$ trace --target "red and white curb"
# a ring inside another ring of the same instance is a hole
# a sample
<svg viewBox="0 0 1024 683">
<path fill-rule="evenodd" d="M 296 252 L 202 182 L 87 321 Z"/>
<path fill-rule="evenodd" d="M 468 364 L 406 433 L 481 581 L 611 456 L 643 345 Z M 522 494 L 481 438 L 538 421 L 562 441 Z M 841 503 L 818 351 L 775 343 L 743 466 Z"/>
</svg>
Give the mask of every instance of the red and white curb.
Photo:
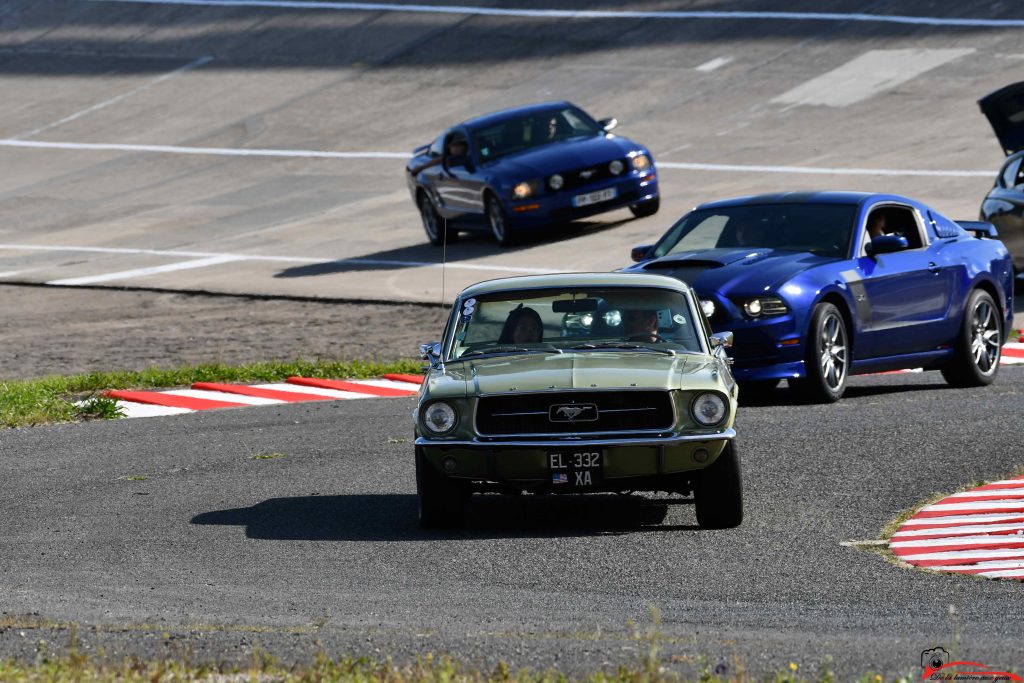
<svg viewBox="0 0 1024 683">
<path fill-rule="evenodd" d="M 889 541 L 889 547 L 899 559 L 913 566 L 954 573 L 978 575 L 990 578 L 1006 578 L 1024 580 L 1024 476 L 988 484 L 966 492 L 954 494 L 924 508 L 902 524 Z"/>
<path fill-rule="evenodd" d="M 412 396 L 416 394 L 422 381 L 422 376 L 398 374 L 385 374 L 381 380 L 342 380 L 290 377 L 283 383 L 251 385 L 237 385 L 201 382 L 194 383 L 189 389 L 150 391 L 111 390 L 104 392 L 105 396 L 116 399 L 123 410 L 123 416 L 128 418 L 174 415 L 212 409 L 313 401 Z"/>
</svg>

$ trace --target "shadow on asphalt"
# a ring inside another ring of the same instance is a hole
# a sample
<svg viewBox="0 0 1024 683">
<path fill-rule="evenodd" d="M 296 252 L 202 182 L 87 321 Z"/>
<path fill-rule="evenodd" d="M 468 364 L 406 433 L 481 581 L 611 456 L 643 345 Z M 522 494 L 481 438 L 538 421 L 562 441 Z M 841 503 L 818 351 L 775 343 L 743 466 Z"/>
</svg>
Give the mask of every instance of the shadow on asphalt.
<svg viewBox="0 0 1024 683">
<path fill-rule="evenodd" d="M 783 385 L 776 389 L 768 391 L 760 390 L 744 395 L 742 386 L 740 392 L 740 405 L 744 407 L 790 406 L 799 406 L 808 405 L 807 401 L 802 399 L 798 394 L 787 387 Z M 915 392 L 920 391 L 939 391 L 954 388 L 944 383 L 929 383 L 927 384 L 871 385 L 848 386 L 841 401 L 861 397 L 866 397 Z"/>
<path fill-rule="evenodd" d="M 526 233 L 518 243 L 509 247 L 500 247 L 488 233 L 461 233 L 458 242 L 447 246 L 446 259 L 449 264 L 501 254 L 509 254 L 541 244 L 551 244 L 612 229 L 635 220 L 631 218 L 612 221 L 579 221 L 566 225 L 551 227 Z M 442 257 L 442 249 L 428 244 L 424 235 L 424 244 L 386 250 L 355 257 L 289 267 L 278 272 L 272 277 L 282 279 L 317 276 L 345 272 L 388 270 L 417 267 L 427 264 L 440 264 Z M 630 264 L 629 252 L 623 252 L 622 257 L 622 266 Z"/>
<path fill-rule="evenodd" d="M 663 525 L 671 505 L 691 505 L 693 500 L 681 498 L 653 500 L 636 496 L 600 495 L 578 496 L 517 496 L 475 495 L 468 506 L 463 529 L 424 532 L 417 526 L 417 499 L 415 495 L 397 494 L 358 494 L 333 496 L 311 496 L 269 499 L 250 507 L 213 511 L 200 514 L 191 519 L 192 524 L 244 526 L 247 537 L 272 540 L 417 541 L 433 538 L 489 538 L 581 536 L 619 534 L 640 531 L 677 531 L 698 530 L 697 525 Z"/>
</svg>

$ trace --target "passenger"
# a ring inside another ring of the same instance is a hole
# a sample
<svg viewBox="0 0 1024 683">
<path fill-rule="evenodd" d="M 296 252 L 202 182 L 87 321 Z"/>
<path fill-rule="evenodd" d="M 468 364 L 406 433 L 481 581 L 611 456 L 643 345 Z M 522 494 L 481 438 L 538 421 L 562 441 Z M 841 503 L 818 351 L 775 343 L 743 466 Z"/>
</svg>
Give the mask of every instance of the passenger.
<svg viewBox="0 0 1024 683">
<path fill-rule="evenodd" d="M 540 316 L 534 308 L 525 307 L 521 303 L 517 308 L 510 312 L 504 324 L 498 340 L 498 344 L 522 344 L 541 343 L 543 335 L 543 324 Z"/>
<path fill-rule="evenodd" d="M 627 340 L 638 341 L 644 343 L 652 343 L 660 341 L 658 333 L 658 319 L 656 310 L 632 309 L 625 311 L 623 315 L 624 335 Z"/>
</svg>

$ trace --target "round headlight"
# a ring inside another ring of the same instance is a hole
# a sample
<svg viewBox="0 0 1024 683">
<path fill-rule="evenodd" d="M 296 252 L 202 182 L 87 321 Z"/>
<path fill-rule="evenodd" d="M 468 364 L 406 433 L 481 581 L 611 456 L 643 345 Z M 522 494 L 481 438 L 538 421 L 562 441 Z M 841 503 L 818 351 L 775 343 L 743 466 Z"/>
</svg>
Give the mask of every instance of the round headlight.
<svg viewBox="0 0 1024 683">
<path fill-rule="evenodd" d="M 622 322 L 621 311 L 614 309 L 604 312 L 603 319 L 606 325 L 610 327 L 618 327 Z"/>
<path fill-rule="evenodd" d="M 702 310 L 706 317 L 710 319 L 714 315 L 716 308 L 714 302 L 709 300 L 701 300 L 700 302 Z"/>
<path fill-rule="evenodd" d="M 643 171 L 647 169 L 651 166 L 651 160 L 644 154 L 638 154 L 632 158 L 632 166 L 637 171 Z"/>
<path fill-rule="evenodd" d="M 518 199 L 523 199 L 527 198 L 532 194 L 533 190 L 530 182 L 522 182 L 513 187 L 513 196 Z"/>
<path fill-rule="evenodd" d="M 427 407 L 423 413 L 423 422 L 428 429 L 436 434 L 444 433 L 449 431 L 455 426 L 456 420 L 456 414 L 454 409 L 449 404 L 442 402 L 434 402 Z"/>
<path fill-rule="evenodd" d="M 556 190 L 560 190 L 564 185 L 564 178 L 558 174 L 554 174 L 549 179 L 549 185 L 551 189 Z"/>
<path fill-rule="evenodd" d="M 757 317 L 761 315 L 762 311 L 762 304 L 760 300 L 755 298 L 747 301 L 744 304 L 744 310 L 749 317 Z"/>
<path fill-rule="evenodd" d="M 609 167 L 608 167 L 611 174 L 615 175 L 619 175 L 623 172 L 624 168 L 624 163 L 620 160 L 614 160 L 610 162 Z"/>
<path fill-rule="evenodd" d="M 726 415 L 726 406 L 724 401 L 717 393 L 701 393 L 694 400 L 692 404 L 691 411 L 694 418 L 699 424 L 706 426 L 713 426 L 723 421 Z"/>
</svg>

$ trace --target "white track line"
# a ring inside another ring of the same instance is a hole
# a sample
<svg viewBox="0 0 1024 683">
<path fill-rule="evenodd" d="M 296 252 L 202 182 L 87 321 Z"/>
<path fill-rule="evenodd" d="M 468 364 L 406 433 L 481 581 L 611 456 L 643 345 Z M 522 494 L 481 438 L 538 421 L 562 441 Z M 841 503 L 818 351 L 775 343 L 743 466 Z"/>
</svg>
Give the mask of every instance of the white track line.
<svg viewBox="0 0 1024 683">
<path fill-rule="evenodd" d="M 544 18 L 599 19 L 732 19 L 802 21 L 843 21 L 939 26 L 1007 28 L 1012 27 L 1024 27 L 1024 19 L 986 19 L 931 17 L 850 13 L 754 11 L 624 11 L 541 9 L 519 9 L 467 6 L 346 2 L 299 2 L 291 0 L 90 0 L 94 2 L 124 2 L 138 4 L 226 7 L 251 7 L 297 9 L 421 13 Z"/>
<path fill-rule="evenodd" d="M 732 61 L 732 57 L 717 57 L 702 64 L 694 68 L 696 71 L 705 72 L 710 72 L 716 70 Z"/>
<path fill-rule="evenodd" d="M 948 527 L 961 525 L 965 523 L 974 523 L 972 524 L 1024 521 L 1024 513 L 991 513 L 985 514 L 912 518 L 903 523 L 901 529 L 909 527 L 922 526 L 935 526 L 935 531 L 940 531 Z"/>
<path fill-rule="evenodd" d="M 43 132 L 70 122 L 94 112 L 102 109 L 147 90 L 167 80 L 171 79 L 208 63 L 214 59 L 212 56 L 204 56 L 171 72 L 156 78 L 140 86 L 51 123 L 13 137 L 17 140 L 31 137 Z"/>
<path fill-rule="evenodd" d="M 901 530 L 892 535 L 892 539 L 897 540 L 911 539 L 917 537 L 950 534 L 947 538 L 954 538 L 958 535 L 986 534 L 987 533 L 1024 531 L 1024 522 L 1003 524 L 982 524 L 946 526 L 941 528 Z M 1004 533 L 995 535 L 1010 536 L 1015 534 Z"/>
<path fill-rule="evenodd" d="M 71 252 L 134 255 L 144 255 L 197 258 L 196 261 L 157 267 L 164 270 L 179 270 L 185 267 L 203 267 L 220 262 L 244 261 L 301 264 L 325 263 L 323 258 L 307 257 L 270 256 L 242 254 L 103 247 L 14 244 L 0 244 L 1 250 Z M 338 259 L 329 263 L 341 265 L 401 267 L 422 267 L 441 268 L 442 263 L 356 258 Z M 462 263 L 448 263 L 446 267 L 452 269 L 537 274 L 563 272 L 553 269 Z M 50 281 L 50 285 L 76 285 L 89 284 L 83 280 L 101 281 L 94 278 L 116 279 L 138 271 L 125 271 L 118 273 Z M 150 271 L 154 269 L 138 269 Z"/>
<path fill-rule="evenodd" d="M 46 284 L 62 286 L 74 286 L 87 285 L 116 280 L 130 279 L 168 272 L 207 267 L 242 260 L 234 255 L 220 255 L 157 266 L 114 272 L 97 275 L 48 281 Z"/>
<path fill-rule="evenodd" d="M 122 408 L 124 418 L 154 417 L 185 414 L 195 412 L 191 409 L 185 408 L 153 405 L 121 400 L 117 400 L 118 407 Z"/>
<path fill-rule="evenodd" d="M 256 157 L 311 158 L 342 159 L 409 159 L 411 154 L 392 152 L 339 152 L 308 150 L 264 149 L 191 147 L 185 146 L 130 144 L 110 143 L 84 143 L 60 141 L 40 141 L 13 139 L 0 139 L 0 146 L 46 149 L 101 151 L 145 152 L 171 154 Z"/>
<path fill-rule="evenodd" d="M 12 147 L 42 149 L 91 151 L 114 151 L 169 154 L 251 157 L 305 158 L 362 160 L 373 159 L 410 159 L 409 153 L 376 151 L 358 152 L 342 152 L 306 150 L 221 148 L 111 143 L 82 143 L 66 141 L 40 141 L 12 139 L 0 139 L 0 147 Z M 697 171 L 778 173 L 783 174 L 842 175 L 899 177 L 909 176 L 922 177 L 976 177 L 993 178 L 994 172 L 987 170 L 967 170 L 941 169 L 937 170 L 786 166 L 700 163 L 656 161 L 657 169 Z"/>
<path fill-rule="evenodd" d="M 352 392 L 294 384 L 280 383 L 274 383 L 272 384 L 266 384 L 254 385 L 259 388 L 286 391 L 340 399 L 352 399 L 375 398 L 374 395 L 356 392 Z"/>
</svg>

